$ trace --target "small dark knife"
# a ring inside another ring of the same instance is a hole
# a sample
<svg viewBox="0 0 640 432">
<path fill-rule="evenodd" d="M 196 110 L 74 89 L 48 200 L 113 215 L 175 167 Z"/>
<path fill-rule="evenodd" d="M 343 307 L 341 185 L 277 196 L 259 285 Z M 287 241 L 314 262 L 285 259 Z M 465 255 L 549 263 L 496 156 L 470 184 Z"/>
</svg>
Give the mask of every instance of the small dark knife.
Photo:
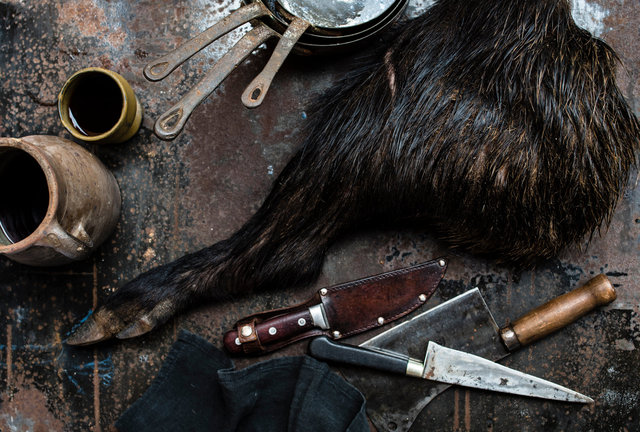
<svg viewBox="0 0 640 432">
<path fill-rule="evenodd" d="M 446 271 L 447 262 L 443 257 L 419 265 L 392 271 L 321 289 L 308 301 L 299 305 L 252 315 L 242 319 L 235 324 L 235 328 L 224 335 L 224 346 L 232 354 L 257 354 L 271 351 L 301 339 L 314 336 L 325 335 L 336 340 L 387 324 L 409 313 L 426 302 L 432 295 Z"/>
</svg>

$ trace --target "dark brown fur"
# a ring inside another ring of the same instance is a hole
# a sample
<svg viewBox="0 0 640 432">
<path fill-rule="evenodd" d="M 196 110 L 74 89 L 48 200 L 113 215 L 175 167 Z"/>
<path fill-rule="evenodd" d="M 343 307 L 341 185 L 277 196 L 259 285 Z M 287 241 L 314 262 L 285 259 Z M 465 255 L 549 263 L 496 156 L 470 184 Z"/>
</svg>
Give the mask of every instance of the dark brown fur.
<svg viewBox="0 0 640 432">
<path fill-rule="evenodd" d="M 590 235 L 610 219 L 636 159 L 640 126 L 615 85 L 616 55 L 606 44 L 574 25 L 567 1 L 441 0 L 423 16 L 410 22 L 379 60 L 321 102 L 317 120 L 301 148 L 279 176 L 261 208 L 236 234 L 224 241 L 139 276 L 116 292 L 69 342 L 88 343 L 113 336 L 130 337 L 144 333 L 198 299 L 220 300 L 278 285 L 308 283 L 318 275 L 326 251 L 338 237 L 357 228 L 386 225 L 400 221 L 419 222 L 453 245 L 509 262 L 529 263 L 556 255 L 563 248 Z"/>
</svg>

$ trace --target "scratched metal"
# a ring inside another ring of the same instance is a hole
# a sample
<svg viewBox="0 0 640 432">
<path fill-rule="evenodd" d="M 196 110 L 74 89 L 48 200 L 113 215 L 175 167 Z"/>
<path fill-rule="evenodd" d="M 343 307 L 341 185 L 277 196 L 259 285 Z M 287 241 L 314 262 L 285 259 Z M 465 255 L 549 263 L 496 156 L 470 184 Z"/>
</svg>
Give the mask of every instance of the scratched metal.
<svg viewBox="0 0 640 432">
<path fill-rule="evenodd" d="M 180 328 L 190 330 L 221 346 L 221 335 L 238 317 L 261 310 L 302 302 L 319 286 L 340 282 L 430 259 L 447 253 L 445 246 L 432 240 L 426 231 L 374 232 L 346 239 L 330 251 L 320 279 L 314 286 L 275 292 L 192 310 L 145 337 L 125 342 L 111 342 L 88 348 L 69 348 L 61 343 L 78 320 L 122 283 L 149 268 L 227 237 L 260 206 L 272 182 L 300 142 L 313 100 L 354 64 L 350 56 L 314 59 L 288 58 L 260 109 L 248 110 L 239 102 L 242 91 L 268 60 L 268 50 L 258 49 L 195 111 L 182 134 L 173 142 L 162 142 L 151 133 L 154 119 L 186 92 L 239 37 L 243 28 L 208 47 L 161 82 L 149 83 L 141 73 L 147 61 L 179 45 L 240 5 L 238 0 L 157 1 L 97 0 L 4 0 L 0 4 L 0 132 L 2 136 L 52 134 L 71 138 L 58 121 L 55 103 L 58 90 L 69 75 L 86 66 L 102 66 L 119 72 L 130 82 L 146 111 L 140 135 L 119 146 L 84 146 L 95 153 L 116 176 L 123 193 L 122 215 L 114 234 L 88 261 L 55 269 L 33 269 L 0 257 L 0 430 L 106 430 L 143 393 L 156 374 Z M 595 405 L 586 407 L 452 388 L 436 398 L 420 415 L 413 430 L 527 430 L 637 430 L 640 423 L 640 291 L 639 287 L 640 191 L 632 188 L 620 203 L 611 227 L 582 251 L 573 250 L 533 271 L 519 272 L 465 255 L 451 255 L 447 278 L 430 304 L 445 300 L 478 285 L 498 324 L 572 288 L 603 270 L 619 289 L 617 302 L 584 318 L 559 333 L 511 355 L 504 364 L 580 391 L 596 400 Z M 615 47 L 624 64 L 618 84 L 640 115 L 640 3 L 629 0 L 574 1 L 586 26 Z M 300 343 L 272 355 L 277 356 L 303 353 L 305 345 Z M 408 13 L 417 13 L 432 2 L 415 0 Z M 260 359 L 237 360 L 241 368 Z"/>
</svg>

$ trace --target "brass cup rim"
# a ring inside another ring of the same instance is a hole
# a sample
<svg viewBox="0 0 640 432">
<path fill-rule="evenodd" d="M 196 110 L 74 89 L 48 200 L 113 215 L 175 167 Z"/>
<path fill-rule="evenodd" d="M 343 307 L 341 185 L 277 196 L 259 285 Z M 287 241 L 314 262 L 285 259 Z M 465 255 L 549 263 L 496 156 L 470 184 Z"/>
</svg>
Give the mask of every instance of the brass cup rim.
<svg viewBox="0 0 640 432">
<path fill-rule="evenodd" d="M 76 138 L 83 141 L 90 142 L 104 141 L 112 136 L 124 123 L 126 119 L 127 109 L 129 103 L 127 95 L 127 89 L 123 83 L 124 79 L 121 75 L 113 71 L 104 68 L 96 67 L 90 67 L 78 71 L 71 76 L 64 84 L 58 96 L 58 110 L 59 116 L 64 127 Z M 70 95 L 73 89 L 82 77 L 91 73 L 99 73 L 109 76 L 117 85 L 120 90 L 122 98 L 122 105 L 120 115 L 117 122 L 108 130 L 98 135 L 86 135 L 78 131 L 69 118 L 68 107 Z"/>
</svg>

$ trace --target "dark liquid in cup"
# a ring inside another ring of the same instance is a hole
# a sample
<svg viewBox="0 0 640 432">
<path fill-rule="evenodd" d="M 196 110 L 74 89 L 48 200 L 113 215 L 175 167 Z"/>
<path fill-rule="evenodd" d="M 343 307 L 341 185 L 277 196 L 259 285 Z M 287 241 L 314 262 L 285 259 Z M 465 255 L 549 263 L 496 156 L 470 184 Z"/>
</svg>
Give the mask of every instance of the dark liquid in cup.
<svg viewBox="0 0 640 432">
<path fill-rule="evenodd" d="M 120 88 L 113 78 L 100 72 L 89 72 L 79 77 L 77 82 L 72 89 L 68 107 L 68 113 L 73 126 L 80 132 L 86 136 L 95 136 L 103 134 L 115 126 L 121 115 L 123 104 L 123 96 Z"/>
<path fill-rule="evenodd" d="M 45 174 L 35 159 L 24 151 L 16 149 L 0 151 L 0 183 L 2 187 L 0 193 L 0 229 L 10 243 L 16 243 L 24 239 L 36 230 L 45 217 L 49 203 L 49 197 L 48 186 Z"/>
</svg>

